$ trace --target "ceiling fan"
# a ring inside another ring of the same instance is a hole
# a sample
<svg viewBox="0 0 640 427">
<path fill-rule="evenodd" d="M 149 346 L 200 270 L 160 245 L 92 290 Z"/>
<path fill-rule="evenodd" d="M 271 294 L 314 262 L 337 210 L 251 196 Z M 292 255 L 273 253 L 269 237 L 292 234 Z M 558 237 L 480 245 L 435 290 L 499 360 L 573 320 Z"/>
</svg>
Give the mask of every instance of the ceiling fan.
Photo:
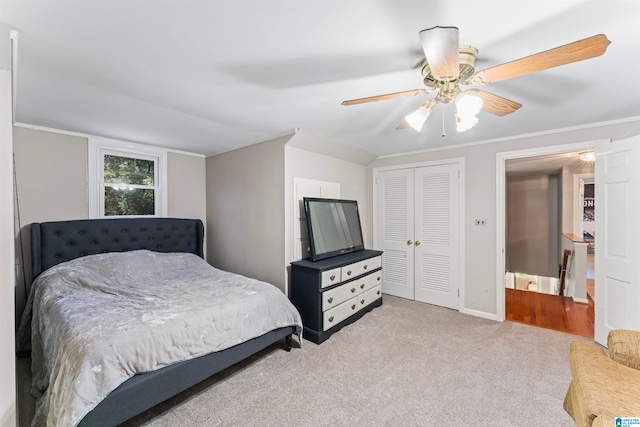
<svg viewBox="0 0 640 427">
<path fill-rule="evenodd" d="M 522 104 L 476 88 L 462 90 L 460 85 L 473 85 L 480 86 L 571 63 L 599 56 L 605 52 L 610 42 L 603 34 L 597 35 L 476 72 L 474 67 L 479 52 L 475 47 L 459 44 L 459 31 L 457 27 L 441 27 L 437 26 L 419 32 L 420 37 L 426 60 L 422 64 L 421 72 L 426 88 L 386 94 L 344 101 L 341 105 L 353 105 L 383 100 L 426 94 L 437 91 L 437 95 L 424 103 L 415 111 L 407 116 L 397 129 L 411 127 L 419 131 L 436 104 L 455 102 L 457 129 L 462 132 L 477 124 L 477 114 L 482 110 L 498 116 L 502 116 L 512 113 L 520 108 Z"/>
</svg>

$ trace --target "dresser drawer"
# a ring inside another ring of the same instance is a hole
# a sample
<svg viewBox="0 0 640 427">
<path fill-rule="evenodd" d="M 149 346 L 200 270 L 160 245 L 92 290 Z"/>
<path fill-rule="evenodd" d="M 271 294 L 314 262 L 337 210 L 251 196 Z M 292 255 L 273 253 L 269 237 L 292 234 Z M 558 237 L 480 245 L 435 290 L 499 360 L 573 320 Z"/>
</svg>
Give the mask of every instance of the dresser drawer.
<svg viewBox="0 0 640 427">
<path fill-rule="evenodd" d="M 343 303 L 328 310 L 323 313 L 323 331 L 325 331 L 336 325 L 358 311 L 358 298 L 354 297 L 344 302 Z"/>
<path fill-rule="evenodd" d="M 376 300 L 382 296 L 381 285 L 378 285 L 373 288 L 361 294 L 357 297 L 358 303 L 358 309 L 362 309 Z"/>
<path fill-rule="evenodd" d="M 358 289 L 357 282 L 351 282 L 346 284 L 327 291 L 322 294 L 322 311 L 325 311 L 340 304 L 348 299 L 353 297 L 359 293 Z"/>
<path fill-rule="evenodd" d="M 363 277 L 358 280 L 358 292 L 363 292 L 368 290 L 376 286 L 381 284 L 382 271 L 380 270 L 368 275 Z"/>
<path fill-rule="evenodd" d="M 345 281 L 351 278 L 357 277 L 375 269 L 381 267 L 381 257 L 377 256 L 372 258 L 361 261 L 342 267 L 341 270 L 342 280 Z"/>
<path fill-rule="evenodd" d="M 321 288 L 324 288 L 328 286 L 336 284 L 341 282 L 341 268 L 334 268 L 336 269 L 329 270 L 322 272 L 321 283 Z"/>
</svg>

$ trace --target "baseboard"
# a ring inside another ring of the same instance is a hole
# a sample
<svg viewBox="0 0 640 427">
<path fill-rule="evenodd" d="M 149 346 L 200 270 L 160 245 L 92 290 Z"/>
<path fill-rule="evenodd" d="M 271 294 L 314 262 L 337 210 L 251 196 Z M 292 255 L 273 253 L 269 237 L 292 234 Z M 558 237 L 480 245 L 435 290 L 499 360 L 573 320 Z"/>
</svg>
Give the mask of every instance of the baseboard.
<svg viewBox="0 0 640 427">
<path fill-rule="evenodd" d="M 500 321 L 497 315 L 493 313 L 489 313 L 477 310 L 463 308 L 459 310 L 459 311 L 464 314 L 472 315 L 472 316 L 484 318 L 489 320 Z"/>
<path fill-rule="evenodd" d="M 572 296 L 573 301 L 576 303 L 587 304 L 589 303 L 588 299 L 574 297 Z"/>
</svg>

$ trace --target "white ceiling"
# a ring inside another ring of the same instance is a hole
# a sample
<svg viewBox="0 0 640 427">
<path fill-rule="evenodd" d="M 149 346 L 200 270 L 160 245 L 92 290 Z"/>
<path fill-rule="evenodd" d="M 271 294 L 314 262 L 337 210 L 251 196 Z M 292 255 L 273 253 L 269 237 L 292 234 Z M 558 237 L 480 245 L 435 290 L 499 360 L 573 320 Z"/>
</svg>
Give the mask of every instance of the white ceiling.
<svg viewBox="0 0 640 427">
<path fill-rule="evenodd" d="M 640 2 L 634 0 L 479 1 L 475 0 L 217 0 L 155 0 L 0 0 L 0 20 L 19 32 L 17 96 L 17 122 L 161 146 L 209 155 L 287 134 L 298 128 L 380 155 L 477 142 L 640 116 L 640 100 L 637 77 L 640 66 Z M 394 128 L 432 94 L 345 107 L 339 104 L 344 100 L 423 87 L 419 70 L 413 67 L 423 58 L 418 31 L 435 26 L 459 26 L 461 43 L 475 46 L 479 51 L 477 71 L 603 32 L 612 42 L 604 56 L 485 86 L 485 90 L 524 104 L 513 114 L 501 118 L 481 111 L 479 125 L 464 134 L 455 131 L 452 105 L 437 106 L 420 134 L 409 129 L 398 131 Z M 442 137 L 443 111 L 446 137 Z"/>
</svg>

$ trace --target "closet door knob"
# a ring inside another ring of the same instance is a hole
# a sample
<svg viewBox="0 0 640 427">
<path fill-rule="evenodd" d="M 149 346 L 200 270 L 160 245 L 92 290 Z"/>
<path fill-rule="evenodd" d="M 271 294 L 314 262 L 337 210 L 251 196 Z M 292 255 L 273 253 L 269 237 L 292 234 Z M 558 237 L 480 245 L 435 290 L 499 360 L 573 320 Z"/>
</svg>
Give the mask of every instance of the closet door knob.
<svg viewBox="0 0 640 427">
<path fill-rule="evenodd" d="M 422 243 L 420 241 L 416 241 L 415 244 L 415 246 L 418 246 Z"/>
<path fill-rule="evenodd" d="M 412 245 L 413 243 L 413 241 L 412 240 L 408 240 L 407 243 L 407 245 Z"/>
</svg>

